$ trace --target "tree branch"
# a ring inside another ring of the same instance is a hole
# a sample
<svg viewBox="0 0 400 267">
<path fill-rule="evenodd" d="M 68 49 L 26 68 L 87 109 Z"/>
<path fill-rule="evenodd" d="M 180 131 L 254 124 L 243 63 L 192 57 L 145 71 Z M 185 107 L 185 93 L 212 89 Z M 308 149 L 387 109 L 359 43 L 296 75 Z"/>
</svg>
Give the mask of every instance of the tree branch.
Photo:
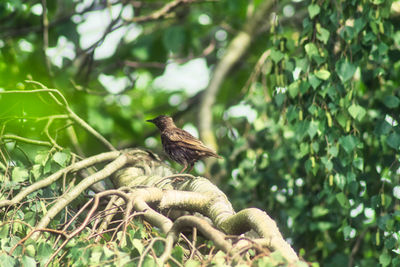
<svg viewBox="0 0 400 267">
<path fill-rule="evenodd" d="M 251 42 L 256 38 L 256 32 L 260 25 L 260 24 L 269 23 L 265 21 L 270 11 L 274 1 L 267 0 L 260 3 L 254 15 L 248 19 L 242 30 L 232 40 L 228 46 L 225 54 L 217 65 L 209 84 L 205 90 L 200 103 L 200 109 L 198 115 L 199 133 L 202 140 L 207 144 L 217 150 L 217 145 L 215 137 L 212 130 L 212 107 L 215 102 L 215 99 L 224 80 L 227 75 L 232 68 L 246 52 L 250 46 Z"/>
</svg>

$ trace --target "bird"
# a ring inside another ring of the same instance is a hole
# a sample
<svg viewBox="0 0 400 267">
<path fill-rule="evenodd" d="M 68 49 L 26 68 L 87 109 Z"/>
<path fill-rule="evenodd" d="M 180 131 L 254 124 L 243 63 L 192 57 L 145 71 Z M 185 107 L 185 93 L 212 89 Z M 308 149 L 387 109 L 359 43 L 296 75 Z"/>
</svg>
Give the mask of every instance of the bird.
<svg viewBox="0 0 400 267">
<path fill-rule="evenodd" d="M 161 134 L 161 139 L 164 151 L 169 157 L 169 158 L 183 166 L 183 169 L 178 173 L 182 173 L 189 167 L 188 174 L 193 168 L 196 161 L 209 157 L 222 158 L 214 150 L 206 146 L 198 139 L 186 131 L 177 127 L 171 117 L 166 115 L 161 115 L 153 119 L 147 120 L 147 122 L 151 122 L 157 126 Z"/>
</svg>

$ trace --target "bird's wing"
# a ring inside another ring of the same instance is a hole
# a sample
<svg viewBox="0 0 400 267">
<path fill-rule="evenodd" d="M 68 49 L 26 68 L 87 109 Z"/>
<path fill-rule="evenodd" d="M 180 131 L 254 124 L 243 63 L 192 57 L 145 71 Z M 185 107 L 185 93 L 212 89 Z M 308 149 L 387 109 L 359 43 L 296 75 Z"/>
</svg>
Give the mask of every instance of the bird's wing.
<svg viewBox="0 0 400 267">
<path fill-rule="evenodd" d="M 195 137 L 193 136 L 189 133 L 181 129 L 177 128 L 172 131 L 164 131 L 162 134 L 172 142 L 174 142 L 178 145 L 184 147 L 194 150 L 200 151 L 205 153 L 209 156 L 219 157 L 221 156 L 217 155 L 215 151 L 210 148 L 206 147 L 202 142 Z"/>
</svg>

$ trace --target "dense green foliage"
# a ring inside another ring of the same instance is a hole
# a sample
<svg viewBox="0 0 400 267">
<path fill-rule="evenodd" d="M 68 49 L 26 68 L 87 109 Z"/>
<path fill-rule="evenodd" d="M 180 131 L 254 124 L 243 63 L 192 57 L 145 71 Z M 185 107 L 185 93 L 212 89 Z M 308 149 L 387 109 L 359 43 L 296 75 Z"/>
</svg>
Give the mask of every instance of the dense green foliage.
<svg viewBox="0 0 400 267">
<path fill-rule="evenodd" d="M 220 154 L 226 159 L 212 175 L 224 174 L 220 185 L 237 209 L 253 206 L 263 209 L 276 221 L 283 234 L 304 259 L 328 266 L 352 265 L 363 266 L 399 266 L 400 210 L 400 125 L 400 52 L 399 3 L 381 0 L 345 1 L 278 1 L 271 11 L 277 16 L 268 16 L 248 51 L 233 68 L 222 84 L 213 108 L 215 132 Z M 178 125 L 183 127 L 183 122 L 196 122 L 200 91 L 182 83 L 169 90 L 165 89 L 167 82 L 159 80 L 166 66 L 172 65 L 171 59 L 186 66 L 198 57 L 204 58 L 211 73 L 234 36 L 252 16 L 248 15 L 262 1 L 200 1 L 180 6 L 172 12 L 173 16 L 136 24 L 120 18 L 122 7 L 134 10 L 135 16 L 151 14 L 161 7 L 160 1 L 144 1 L 133 8 L 130 1 L 110 1 L 109 6 L 98 0 L 94 7 L 71 1 L 48 1 L 46 16 L 50 26 L 43 31 L 41 14 L 35 15 L 42 5 L 40 1 L 7 0 L 0 3 L 0 87 L 4 90 L 25 90 L 38 88 L 24 80 L 34 80 L 61 91 L 74 111 L 117 147 L 147 147 L 161 153 L 161 147 L 152 136 L 156 133 L 144 120 L 159 114 L 176 115 Z M 106 150 L 85 130 L 75 127 L 73 132 L 67 130 L 68 121 L 54 118 L 49 124 L 48 116 L 64 113 L 47 94 L 0 94 L 1 134 L 49 141 L 47 133 L 64 149 L 49 149 L 12 139 L 2 139 L 1 150 L 0 197 L 5 198 L 12 187 L 15 193 L 26 183 L 35 181 L 67 165 L 71 158 L 69 152 L 80 148 L 87 157 Z M 117 254 L 124 259 L 124 246 L 88 247 L 83 238 L 73 245 L 66 261 L 88 260 L 82 264 L 109 260 Z M 101 32 L 94 47 L 82 47 L 81 23 L 90 19 L 95 9 L 104 10 L 104 18 L 112 12 L 114 19 L 103 38 Z M 11 247 L 27 232 L 26 225 L 16 222 L 0 229 L 1 250 Z M 32 225 L 46 208 L 45 202 L 27 203 L 10 216 Z M 44 242 L 26 249 L 21 259 L 28 266 L 35 266 L 32 262 L 35 251 L 39 261 L 51 255 L 49 243 Z M 142 251 L 143 225 L 137 224 L 129 241 L 137 250 L 126 257 L 137 257 Z M 104 58 L 96 54 L 108 39 L 117 39 L 117 49 Z M 50 198 L 63 186 L 61 182 L 43 191 L 37 196 L 30 196 L 30 200 Z M 130 26 L 137 36 L 118 39 L 112 33 Z M 0 260 L 10 262 L 16 260 L 0 253 Z M 182 258 L 182 251 L 174 251 L 176 259 Z M 268 57 L 260 58 L 267 49 L 271 52 Z M 102 82 L 107 74 L 111 82 Z"/>
</svg>

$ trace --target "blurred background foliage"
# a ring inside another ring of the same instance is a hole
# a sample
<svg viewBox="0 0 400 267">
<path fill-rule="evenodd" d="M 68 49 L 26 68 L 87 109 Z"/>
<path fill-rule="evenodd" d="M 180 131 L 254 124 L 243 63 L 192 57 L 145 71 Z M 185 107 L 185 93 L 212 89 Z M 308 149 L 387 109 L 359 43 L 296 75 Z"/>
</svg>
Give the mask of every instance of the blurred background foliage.
<svg viewBox="0 0 400 267">
<path fill-rule="evenodd" d="M 250 47 L 225 77 L 212 107 L 214 133 L 218 142 L 218 152 L 225 158 L 209 176 L 219 177 L 219 187 L 227 194 L 237 210 L 253 206 L 263 209 L 275 219 L 283 234 L 306 260 L 319 262 L 325 266 L 344 266 L 399 266 L 400 211 L 399 207 L 400 191 L 400 129 L 399 124 L 400 89 L 400 2 L 379 0 L 321 1 L 284 0 L 274 2 L 254 36 Z M 2 91 L 35 89 L 25 80 L 34 80 L 61 91 L 73 111 L 103 135 L 117 148 L 146 147 L 162 155 L 160 142 L 155 129 L 144 121 L 161 113 L 175 116 L 177 124 L 197 135 L 197 112 L 205 89 L 219 60 L 227 54 L 227 47 L 246 22 L 252 19 L 262 0 L 246 1 L 171 1 L 180 5 L 161 16 L 155 16 L 169 1 L 104 1 L 100 0 L 68 1 L 5 0 L 0 2 L 0 87 Z M 1 135 L 14 135 L 39 140 L 47 140 L 46 133 L 50 134 L 64 150 L 52 153 L 53 161 L 43 174 L 66 164 L 69 150 L 88 156 L 107 150 L 95 138 L 77 126 L 72 134 L 65 120 L 55 120 L 47 130 L 48 117 L 64 113 L 47 94 L 1 94 L 0 99 Z M 2 139 L 2 168 L 3 192 L 10 186 L 40 177 L 34 166 L 44 162 L 37 146 Z M 195 170 L 201 175 L 204 171 L 204 165 L 198 163 Z M 47 244 L 39 248 L 46 255 Z"/>
</svg>

